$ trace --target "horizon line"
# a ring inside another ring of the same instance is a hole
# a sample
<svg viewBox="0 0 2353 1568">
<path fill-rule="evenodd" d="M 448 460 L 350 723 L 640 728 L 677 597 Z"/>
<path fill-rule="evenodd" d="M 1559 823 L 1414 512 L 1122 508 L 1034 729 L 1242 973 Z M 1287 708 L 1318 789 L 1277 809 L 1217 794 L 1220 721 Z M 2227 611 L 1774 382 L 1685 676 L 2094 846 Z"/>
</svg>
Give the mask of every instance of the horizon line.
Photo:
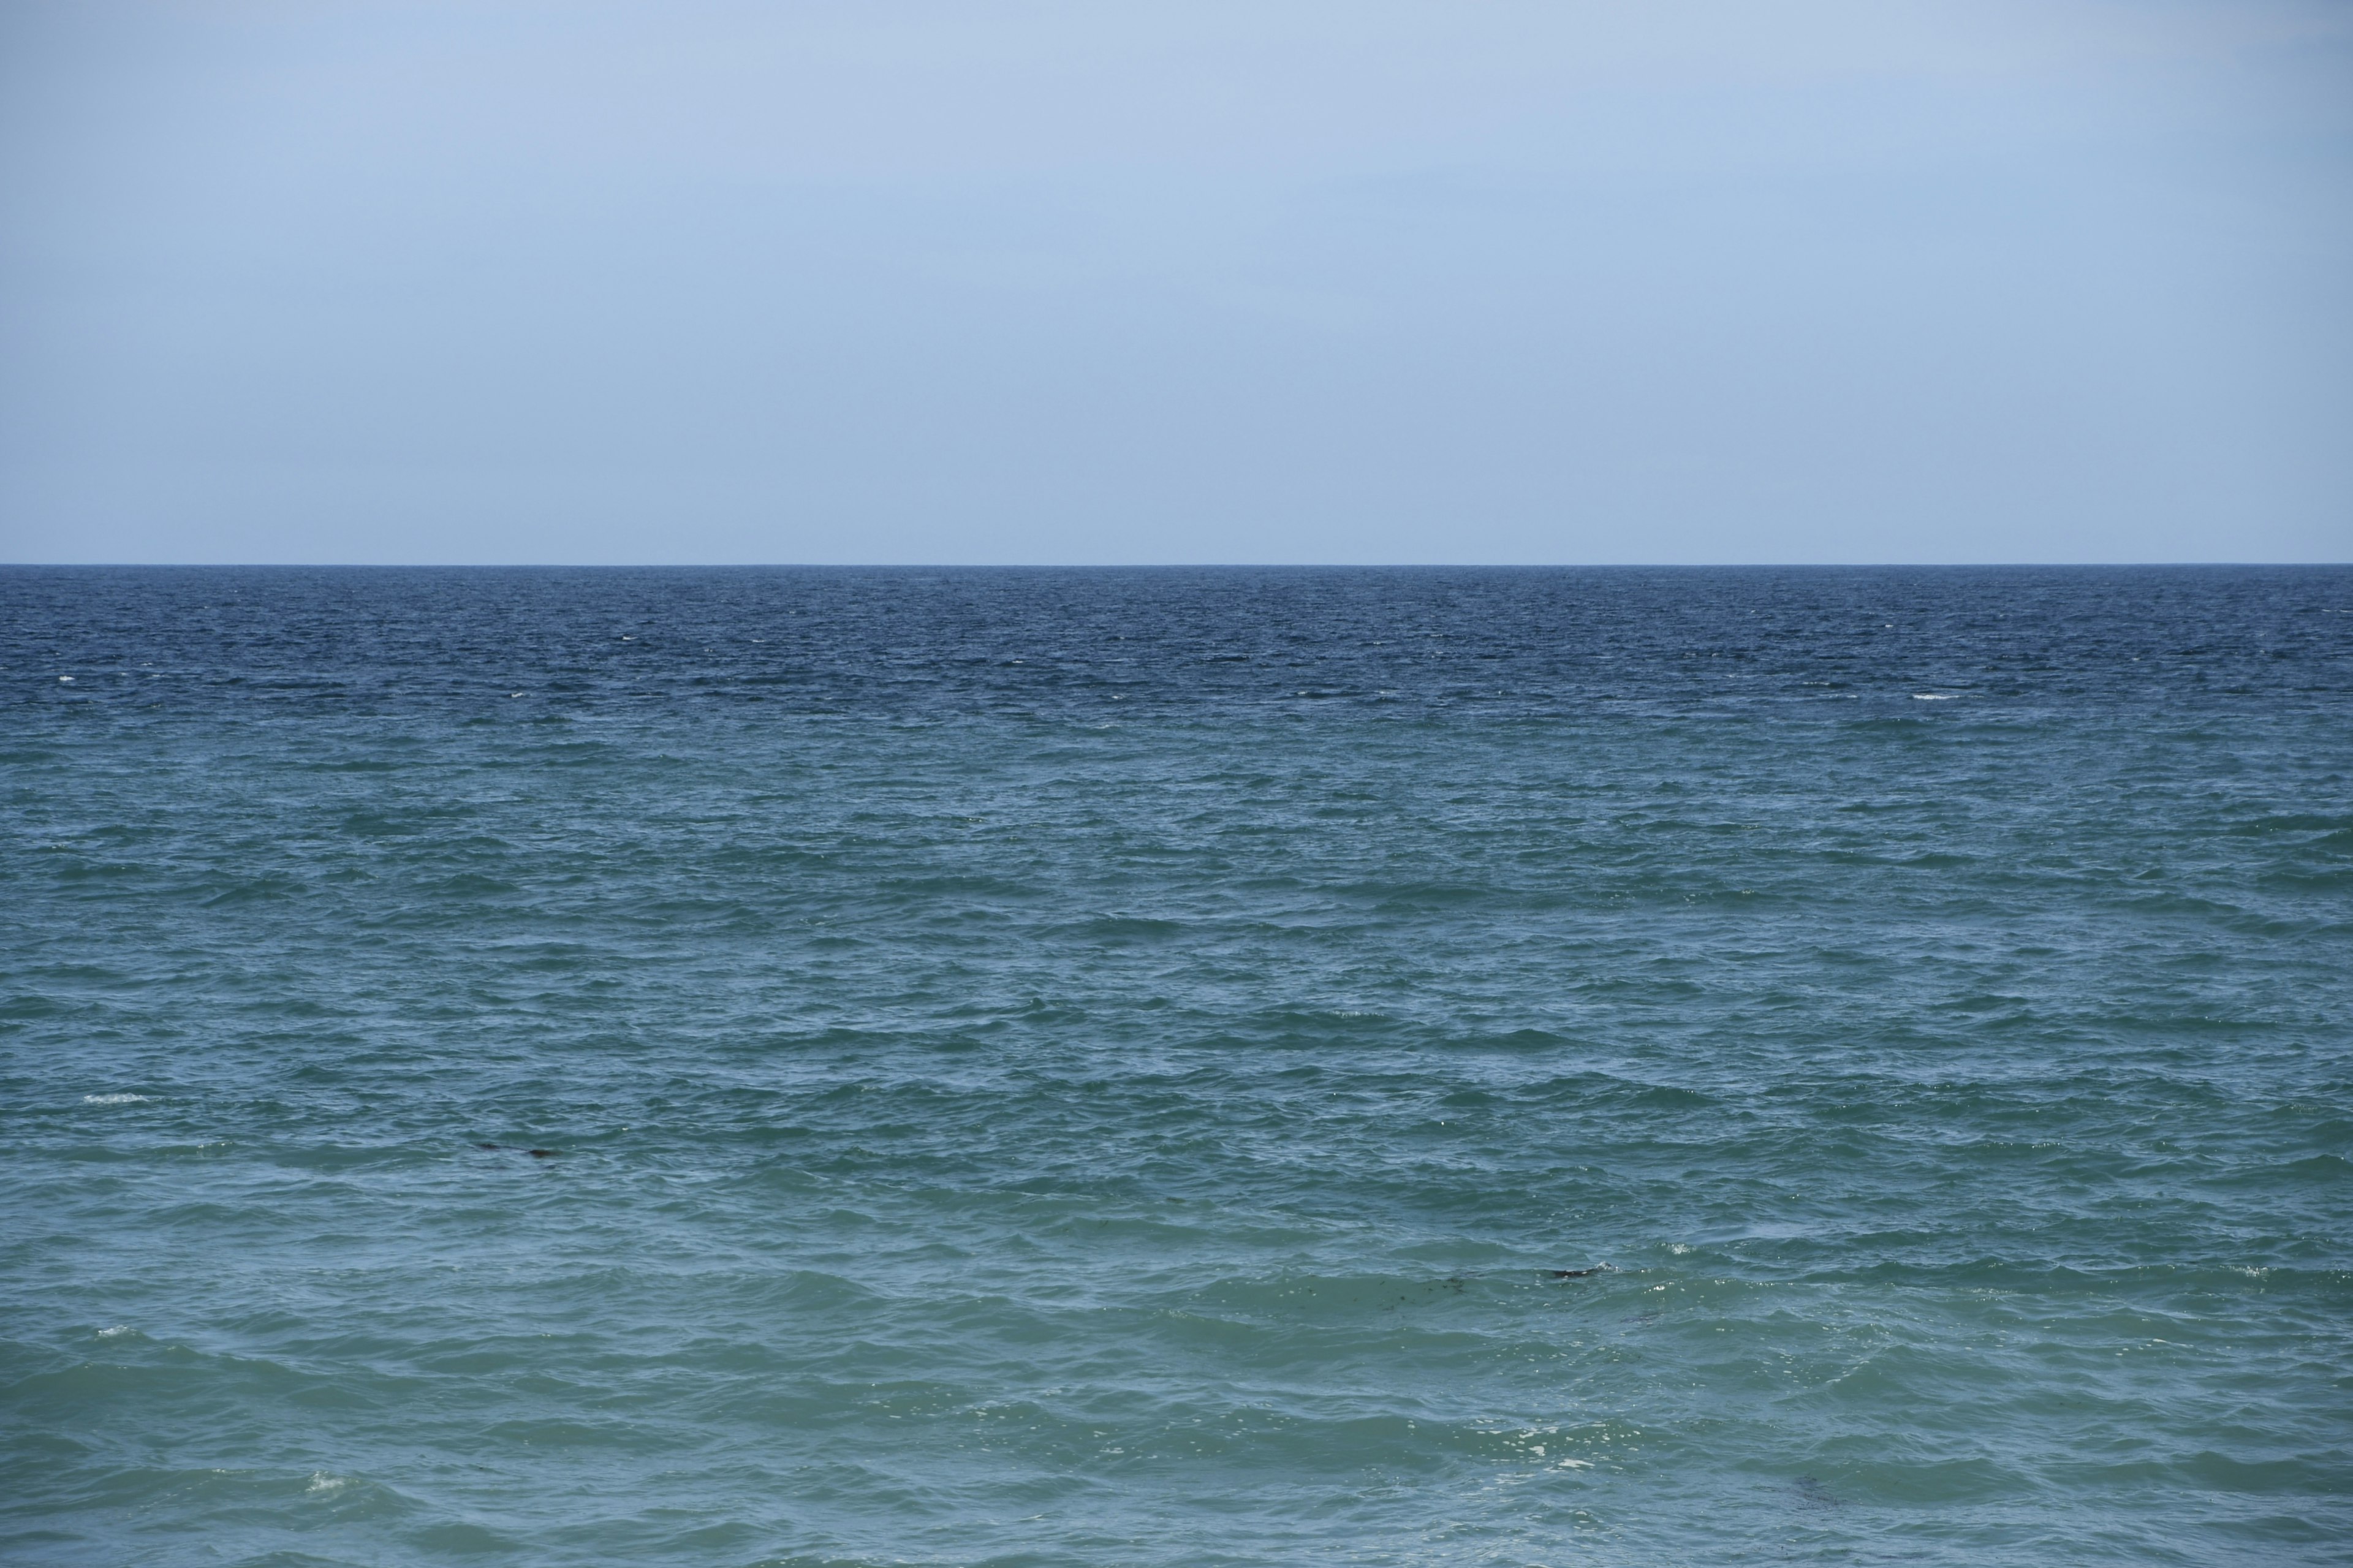
<svg viewBox="0 0 2353 1568">
<path fill-rule="evenodd" d="M 2255 569 L 2301 570 L 2353 567 L 2353 559 L 2283 561 L 2232 560 L 1933 562 L 1166 562 L 1123 563 L 1019 562 L 587 562 L 540 561 L 481 562 L 0 561 L 0 571 L 84 570 L 403 571 L 656 571 L 963 572 L 1386 571 L 1938 571 Z"/>
</svg>

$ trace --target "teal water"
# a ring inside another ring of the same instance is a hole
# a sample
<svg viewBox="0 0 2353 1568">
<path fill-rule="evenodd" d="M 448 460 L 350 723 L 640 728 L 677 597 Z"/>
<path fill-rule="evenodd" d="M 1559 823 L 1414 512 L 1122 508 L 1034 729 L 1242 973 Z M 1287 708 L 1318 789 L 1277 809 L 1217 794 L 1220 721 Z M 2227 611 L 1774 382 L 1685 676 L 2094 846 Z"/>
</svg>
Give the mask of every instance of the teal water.
<svg viewBox="0 0 2353 1568">
<path fill-rule="evenodd" d="M 2353 1556 L 2353 571 L 1996 573 L 389 573 L 15 571 L 0 574 L 0 1557 L 69 1564 L 1089 1564 L 2321 1563 Z"/>
</svg>

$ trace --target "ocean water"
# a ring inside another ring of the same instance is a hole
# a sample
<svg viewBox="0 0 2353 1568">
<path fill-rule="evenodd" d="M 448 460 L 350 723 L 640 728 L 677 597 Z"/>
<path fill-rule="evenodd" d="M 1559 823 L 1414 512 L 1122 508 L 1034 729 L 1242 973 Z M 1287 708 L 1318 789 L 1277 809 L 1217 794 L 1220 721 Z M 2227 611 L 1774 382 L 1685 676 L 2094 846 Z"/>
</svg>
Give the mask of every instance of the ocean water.
<svg viewBox="0 0 2353 1568">
<path fill-rule="evenodd" d="M 1001 1565 L 2349 1563 L 2353 1556 L 2353 571 L 6 571 L 0 605 L 0 1559 L 42 1564 Z"/>
</svg>

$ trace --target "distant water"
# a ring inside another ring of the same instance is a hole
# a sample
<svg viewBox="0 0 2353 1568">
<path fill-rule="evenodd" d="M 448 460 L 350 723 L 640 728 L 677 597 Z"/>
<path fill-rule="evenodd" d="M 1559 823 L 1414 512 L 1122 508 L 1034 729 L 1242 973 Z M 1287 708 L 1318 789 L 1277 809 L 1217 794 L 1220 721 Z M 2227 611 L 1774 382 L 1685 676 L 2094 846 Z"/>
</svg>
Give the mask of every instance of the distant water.
<svg viewBox="0 0 2353 1568">
<path fill-rule="evenodd" d="M 606 572 L 12 571 L 0 574 L 0 1560 L 26 1563 L 890 1565 L 2322 1563 L 2353 1553 L 2353 571 Z"/>
</svg>

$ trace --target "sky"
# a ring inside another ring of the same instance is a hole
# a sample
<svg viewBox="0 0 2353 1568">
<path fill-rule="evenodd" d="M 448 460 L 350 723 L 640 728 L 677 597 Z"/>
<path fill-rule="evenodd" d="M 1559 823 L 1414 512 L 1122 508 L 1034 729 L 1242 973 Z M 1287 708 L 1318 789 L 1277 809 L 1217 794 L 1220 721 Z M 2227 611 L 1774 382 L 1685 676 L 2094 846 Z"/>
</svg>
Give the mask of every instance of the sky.
<svg viewBox="0 0 2353 1568">
<path fill-rule="evenodd" d="M 0 561 L 162 563 L 1615 563 L 2353 560 L 2353 0 L 0 0 Z"/>
</svg>

